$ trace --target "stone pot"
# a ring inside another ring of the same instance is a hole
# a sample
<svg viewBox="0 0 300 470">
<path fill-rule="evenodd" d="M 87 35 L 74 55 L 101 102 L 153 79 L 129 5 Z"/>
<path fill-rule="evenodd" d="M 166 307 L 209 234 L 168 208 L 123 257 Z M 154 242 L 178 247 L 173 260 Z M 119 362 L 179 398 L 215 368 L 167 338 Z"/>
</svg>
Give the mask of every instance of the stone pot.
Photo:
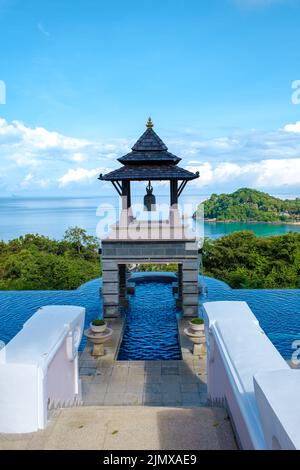
<svg viewBox="0 0 300 470">
<path fill-rule="evenodd" d="M 105 331 L 107 327 L 107 326 L 106 322 L 104 325 L 94 325 L 91 323 L 90 322 L 90 327 L 93 332 L 97 333 L 101 333 Z"/>
<path fill-rule="evenodd" d="M 190 321 L 189 320 L 189 325 L 190 329 L 196 332 L 202 331 L 203 333 L 204 331 L 204 323 L 202 324 L 195 324 Z"/>
</svg>

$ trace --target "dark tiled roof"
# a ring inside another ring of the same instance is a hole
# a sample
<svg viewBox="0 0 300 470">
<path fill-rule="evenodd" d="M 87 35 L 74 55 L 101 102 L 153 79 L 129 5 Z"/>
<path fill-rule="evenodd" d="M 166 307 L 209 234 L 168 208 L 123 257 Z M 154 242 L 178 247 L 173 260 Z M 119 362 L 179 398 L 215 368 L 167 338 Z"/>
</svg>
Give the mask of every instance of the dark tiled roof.
<svg viewBox="0 0 300 470">
<path fill-rule="evenodd" d="M 177 166 L 173 164 L 155 165 L 143 165 L 126 165 L 105 175 L 100 175 L 99 179 L 104 180 L 112 181 L 131 180 L 168 180 L 172 179 L 183 180 L 192 180 L 199 177 L 198 173 L 195 174 L 189 171 Z"/>
<path fill-rule="evenodd" d="M 154 132 L 152 128 L 147 128 L 145 132 L 143 134 L 134 145 L 132 148 L 133 151 L 167 151 L 168 149 L 167 147 L 157 134 Z"/>
<path fill-rule="evenodd" d="M 149 117 L 146 130 L 132 148 L 132 152 L 118 159 L 124 166 L 105 175 L 100 175 L 99 179 L 111 181 L 132 180 L 168 180 L 172 179 L 183 180 L 190 180 L 198 178 L 199 174 L 195 174 L 177 166 L 178 163 L 181 159 L 169 152 L 167 147 L 157 134 L 153 130 L 153 123 Z"/>
<path fill-rule="evenodd" d="M 125 164 L 127 163 L 132 164 L 136 162 L 138 164 L 140 163 L 163 162 L 176 164 L 182 159 L 167 151 L 157 151 L 153 152 L 147 151 L 133 151 L 122 157 L 118 159 L 119 162 Z"/>
</svg>

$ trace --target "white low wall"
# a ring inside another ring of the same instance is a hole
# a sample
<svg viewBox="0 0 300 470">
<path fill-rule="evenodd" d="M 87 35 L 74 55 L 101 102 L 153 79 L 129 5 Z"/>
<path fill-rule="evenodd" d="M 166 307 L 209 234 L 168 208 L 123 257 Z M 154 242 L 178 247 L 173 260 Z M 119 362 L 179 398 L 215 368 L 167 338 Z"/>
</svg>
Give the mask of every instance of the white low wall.
<svg viewBox="0 0 300 470">
<path fill-rule="evenodd" d="M 300 431 L 299 427 L 300 419 L 300 406 L 299 401 L 300 379 L 300 370 L 278 370 L 274 371 L 257 373 L 254 377 L 255 394 L 260 416 L 261 423 L 268 449 L 281 450 L 279 449 L 290 450 L 300 450 Z"/>
<path fill-rule="evenodd" d="M 38 310 L 24 325 L 22 330 L 0 351 L 0 432 L 7 433 L 23 433 L 36 431 L 45 427 L 47 422 L 48 407 L 75 403 L 81 399 L 81 394 L 78 370 L 78 349 L 82 336 L 84 325 L 85 311 L 84 307 L 68 306 L 47 306 Z"/>
<path fill-rule="evenodd" d="M 254 376 L 259 373 L 275 371 L 279 370 L 283 372 L 290 371 L 289 366 L 273 345 L 259 325 L 259 323 L 246 302 L 221 301 L 223 302 L 210 302 L 204 303 L 204 314 L 207 344 L 208 395 L 212 403 L 225 402 L 232 419 L 240 446 L 244 449 L 263 449 L 270 448 L 265 426 L 263 427 L 254 387 Z M 275 439 L 280 441 L 280 436 Z M 291 396 L 294 391 L 290 390 Z"/>
</svg>

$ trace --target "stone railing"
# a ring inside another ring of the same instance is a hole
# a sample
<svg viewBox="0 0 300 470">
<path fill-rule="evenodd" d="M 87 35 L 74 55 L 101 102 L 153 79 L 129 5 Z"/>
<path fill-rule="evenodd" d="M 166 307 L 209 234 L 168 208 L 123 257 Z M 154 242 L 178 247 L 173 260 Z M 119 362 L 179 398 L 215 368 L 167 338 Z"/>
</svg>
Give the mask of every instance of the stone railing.
<svg viewBox="0 0 300 470">
<path fill-rule="evenodd" d="M 7 433 L 24 433 L 36 431 L 46 426 L 49 408 L 60 406 L 74 405 L 81 401 L 81 390 L 78 369 L 78 349 L 82 336 L 84 324 L 85 312 L 84 307 L 66 306 L 47 306 L 40 309 L 24 324 L 23 328 L 0 352 L 0 432 Z"/>
<path fill-rule="evenodd" d="M 300 418 L 299 406 L 291 399 L 300 385 L 300 371 L 291 369 L 273 345 L 261 328 L 253 313 L 245 302 L 223 301 L 204 303 L 204 312 L 207 346 L 208 395 L 211 404 L 221 404 L 227 407 L 240 447 L 244 449 L 285 449 L 300 448 L 300 434 L 296 424 Z"/>
</svg>

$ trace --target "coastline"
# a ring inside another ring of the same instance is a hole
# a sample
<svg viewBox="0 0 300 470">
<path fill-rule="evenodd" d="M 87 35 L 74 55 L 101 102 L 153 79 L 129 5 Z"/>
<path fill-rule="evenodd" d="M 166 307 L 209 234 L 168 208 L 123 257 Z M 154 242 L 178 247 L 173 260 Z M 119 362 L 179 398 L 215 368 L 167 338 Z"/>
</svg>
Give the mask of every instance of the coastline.
<svg viewBox="0 0 300 470">
<path fill-rule="evenodd" d="M 300 226 L 300 221 L 293 221 L 295 222 L 290 221 L 286 222 L 282 221 L 266 221 L 246 220 L 247 221 L 241 220 L 237 220 L 229 219 L 231 220 L 225 219 L 226 220 L 218 219 L 204 219 L 204 222 L 211 223 L 237 223 L 254 224 L 258 224 L 279 225 L 287 225 Z"/>
</svg>

